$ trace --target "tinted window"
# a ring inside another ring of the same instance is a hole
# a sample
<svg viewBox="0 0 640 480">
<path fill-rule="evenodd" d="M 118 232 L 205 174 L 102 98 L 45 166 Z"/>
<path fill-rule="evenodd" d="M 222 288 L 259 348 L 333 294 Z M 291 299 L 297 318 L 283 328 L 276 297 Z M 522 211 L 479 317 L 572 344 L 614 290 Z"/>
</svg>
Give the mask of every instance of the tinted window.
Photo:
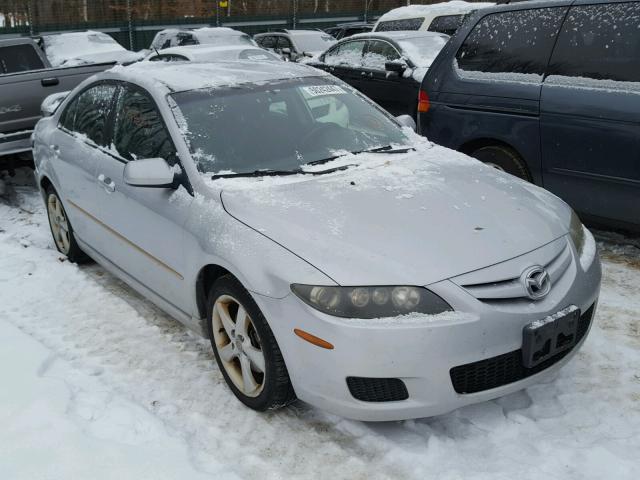
<svg viewBox="0 0 640 480">
<path fill-rule="evenodd" d="M 448 35 L 453 35 L 461 25 L 466 15 L 446 15 L 434 18 L 428 28 L 429 31 L 444 33 Z"/>
<path fill-rule="evenodd" d="M 140 90 L 131 88 L 124 88 L 120 94 L 117 102 L 114 132 L 114 144 L 119 154 L 124 158 L 131 160 L 147 158 L 163 158 L 171 165 L 175 164 L 177 160 L 175 149 L 161 117 L 152 99 Z"/>
<path fill-rule="evenodd" d="M 549 70 L 549 75 L 556 75 L 636 82 L 640 82 L 640 3 L 620 3 L 572 7 L 569 12 L 554 52 Z"/>
<path fill-rule="evenodd" d="M 456 56 L 459 68 L 463 70 L 496 73 L 510 73 L 543 75 L 562 19 L 567 10 L 563 8 L 544 8 L 532 10 L 522 10 L 488 15 L 480 20 L 463 43 Z"/>
<path fill-rule="evenodd" d="M 265 48 L 275 48 L 276 41 L 276 37 L 272 36 L 266 36 L 258 39 L 257 41 L 259 45 Z"/>
<path fill-rule="evenodd" d="M 362 61 L 362 54 L 366 42 L 363 40 L 361 41 L 348 41 L 338 46 L 325 54 L 324 61 L 326 64 L 333 65 L 341 64 L 355 66 L 361 65 Z"/>
<path fill-rule="evenodd" d="M 43 63 L 32 45 L 24 44 L 0 48 L 0 73 L 14 73 L 45 68 L 44 67 Z"/>
<path fill-rule="evenodd" d="M 408 19 L 385 21 L 379 22 L 375 30 L 378 31 L 396 31 L 415 30 L 419 30 L 422 25 L 424 21 L 424 16 L 419 18 Z"/>
<path fill-rule="evenodd" d="M 288 48 L 292 48 L 291 42 L 288 38 L 284 37 L 280 36 L 282 37 L 278 37 L 277 44 L 277 48 L 279 49 Z"/>
<path fill-rule="evenodd" d="M 384 41 L 372 40 L 368 42 L 368 47 L 362 62 L 363 66 L 375 69 L 384 70 L 386 61 L 398 61 L 401 57 L 397 50 L 389 43 Z"/>
<path fill-rule="evenodd" d="M 69 130 L 85 135 L 90 140 L 97 145 L 106 146 L 108 142 L 107 135 L 107 125 L 116 88 L 114 85 L 105 84 L 101 84 L 86 90 L 77 97 L 69 106 L 63 114 L 61 121 L 61 125 Z"/>
</svg>

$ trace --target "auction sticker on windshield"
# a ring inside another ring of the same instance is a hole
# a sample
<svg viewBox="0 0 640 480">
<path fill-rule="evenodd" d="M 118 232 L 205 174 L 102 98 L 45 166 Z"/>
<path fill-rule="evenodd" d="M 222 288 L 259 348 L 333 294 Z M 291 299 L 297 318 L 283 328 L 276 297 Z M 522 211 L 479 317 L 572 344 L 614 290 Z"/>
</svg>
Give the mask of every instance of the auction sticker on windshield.
<svg viewBox="0 0 640 480">
<path fill-rule="evenodd" d="M 336 85 L 320 85 L 316 86 L 308 86 L 302 87 L 302 90 L 310 97 L 325 95 L 344 94 L 347 92 L 341 87 Z"/>
</svg>

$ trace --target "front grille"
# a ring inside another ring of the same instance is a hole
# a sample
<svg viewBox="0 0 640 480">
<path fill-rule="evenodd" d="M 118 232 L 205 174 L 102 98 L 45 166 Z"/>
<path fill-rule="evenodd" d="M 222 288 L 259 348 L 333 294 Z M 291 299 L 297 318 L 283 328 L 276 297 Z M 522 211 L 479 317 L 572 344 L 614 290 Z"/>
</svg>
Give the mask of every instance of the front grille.
<svg viewBox="0 0 640 480">
<path fill-rule="evenodd" d="M 409 397 L 407 389 L 403 381 L 396 378 L 376 378 L 354 377 L 347 377 L 346 381 L 351 395 L 358 400 L 369 402 L 384 402 L 405 400 Z"/>
<path fill-rule="evenodd" d="M 532 368 L 524 367 L 522 359 L 522 350 L 520 349 L 501 355 L 487 359 L 455 367 L 450 370 L 450 375 L 455 391 L 460 394 L 467 394 L 474 393 L 495 388 L 518 381 L 540 372 L 558 362 L 574 349 L 564 351 Z M 593 316 L 595 304 L 581 315 L 578 325 L 576 344 L 580 342 L 587 332 Z"/>
</svg>

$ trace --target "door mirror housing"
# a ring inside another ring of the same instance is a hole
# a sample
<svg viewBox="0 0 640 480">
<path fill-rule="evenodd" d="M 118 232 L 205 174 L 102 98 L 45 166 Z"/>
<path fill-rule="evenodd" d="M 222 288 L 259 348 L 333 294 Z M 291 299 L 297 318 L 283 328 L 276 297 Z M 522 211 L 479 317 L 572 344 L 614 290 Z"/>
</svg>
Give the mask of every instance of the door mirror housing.
<svg viewBox="0 0 640 480">
<path fill-rule="evenodd" d="M 50 95 L 45 98 L 41 105 L 41 113 L 42 117 L 48 117 L 52 116 L 60 105 L 66 98 L 70 92 L 69 91 L 55 93 Z"/>
<path fill-rule="evenodd" d="M 151 158 L 132 161 L 128 162 L 125 166 L 123 175 L 125 183 L 132 186 L 150 188 L 170 188 L 175 189 L 180 185 L 181 175 L 162 158 Z"/>
<path fill-rule="evenodd" d="M 385 70 L 389 72 L 393 72 L 398 74 L 401 75 L 408 68 L 407 64 L 401 61 L 389 61 L 385 62 Z"/>
<path fill-rule="evenodd" d="M 414 131 L 418 130 L 417 129 L 417 126 L 415 121 L 410 115 L 404 114 L 403 115 L 397 116 L 396 119 L 398 123 L 402 126 L 410 128 Z"/>
</svg>

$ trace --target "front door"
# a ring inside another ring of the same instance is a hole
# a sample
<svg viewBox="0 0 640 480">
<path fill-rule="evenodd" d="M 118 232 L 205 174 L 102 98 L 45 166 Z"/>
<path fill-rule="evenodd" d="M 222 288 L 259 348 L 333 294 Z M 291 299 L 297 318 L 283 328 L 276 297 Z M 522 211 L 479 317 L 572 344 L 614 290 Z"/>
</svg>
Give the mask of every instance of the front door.
<svg viewBox="0 0 640 480">
<path fill-rule="evenodd" d="M 362 40 L 354 40 L 341 43 L 325 53 L 323 57 L 323 69 L 344 81 L 353 87 L 361 91 L 363 87 L 362 82 L 363 73 L 362 68 L 362 57 L 366 41 Z"/>
<path fill-rule="evenodd" d="M 178 189 L 133 187 L 123 182 L 123 174 L 126 163 L 146 158 L 163 158 L 171 165 L 180 168 L 176 150 L 159 111 L 150 95 L 142 89 L 129 85 L 121 86 L 115 108 L 111 149 L 102 151 L 97 166 L 98 197 L 100 205 L 99 219 L 104 225 L 106 232 L 99 250 L 105 257 L 136 280 L 185 313 L 189 311 L 184 274 L 183 226 L 193 197 L 182 187 Z"/>
<path fill-rule="evenodd" d="M 640 224 L 640 138 L 640 33 L 638 26 L 640 2 L 573 6 L 569 12 L 553 53 L 541 97 L 541 130 L 544 186 L 571 204 L 579 213 L 596 220 L 603 219 L 608 224 L 624 226 L 624 223 Z"/>
</svg>

